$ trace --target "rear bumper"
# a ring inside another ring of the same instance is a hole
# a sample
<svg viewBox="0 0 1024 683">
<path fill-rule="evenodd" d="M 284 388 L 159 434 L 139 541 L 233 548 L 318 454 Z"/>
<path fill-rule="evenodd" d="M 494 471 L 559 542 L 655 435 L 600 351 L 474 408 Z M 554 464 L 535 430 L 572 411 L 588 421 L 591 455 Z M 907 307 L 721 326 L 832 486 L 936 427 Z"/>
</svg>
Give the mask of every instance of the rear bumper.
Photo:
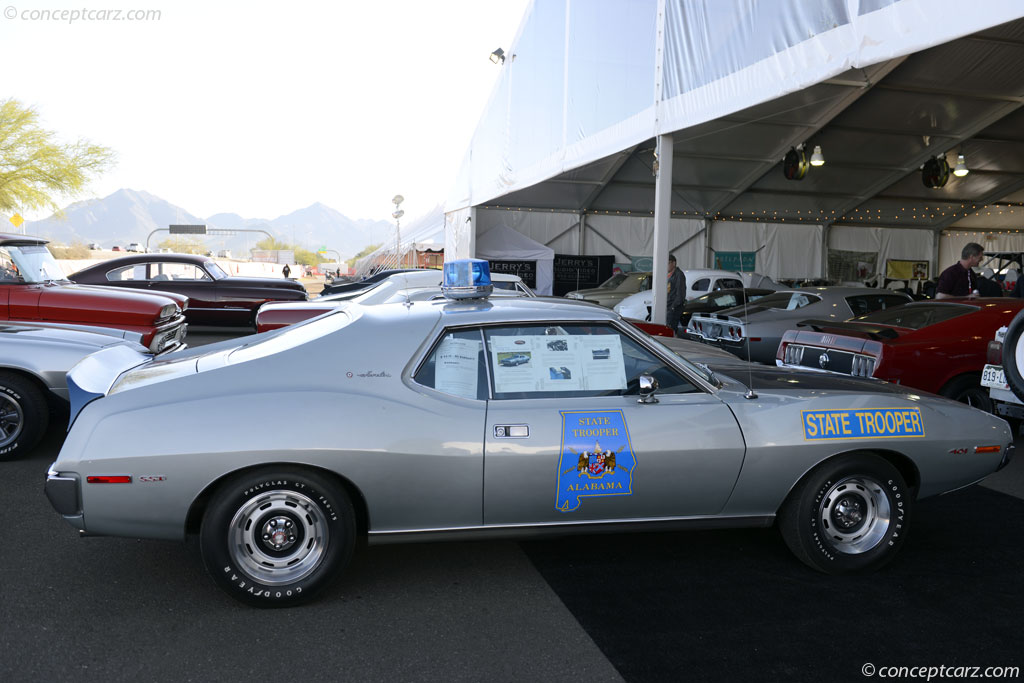
<svg viewBox="0 0 1024 683">
<path fill-rule="evenodd" d="M 82 515 L 80 498 L 79 481 L 76 477 L 62 475 L 52 469 L 48 471 L 44 487 L 44 491 L 53 508 L 60 514 L 64 516 L 78 516 Z"/>
</svg>

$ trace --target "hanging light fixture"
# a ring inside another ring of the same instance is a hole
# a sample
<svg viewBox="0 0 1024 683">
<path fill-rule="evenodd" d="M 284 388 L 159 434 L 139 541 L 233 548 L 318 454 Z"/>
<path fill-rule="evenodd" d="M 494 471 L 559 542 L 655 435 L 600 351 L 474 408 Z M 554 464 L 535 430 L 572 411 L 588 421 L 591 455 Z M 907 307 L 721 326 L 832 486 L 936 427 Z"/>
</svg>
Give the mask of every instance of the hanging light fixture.
<svg viewBox="0 0 1024 683">
<path fill-rule="evenodd" d="M 948 180 L 950 168 L 943 154 L 939 156 L 928 159 L 922 167 L 922 182 L 926 187 L 934 189 L 942 188 Z"/>
<path fill-rule="evenodd" d="M 953 175 L 958 177 L 962 177 L 966 176 L 970 172 L 965 162 L 965 157 L 963 153 L 959 154 L 958 153 L 957 162 L 953 170 Z"/>
<path fill-rule="evenodd" d="M 825 159 L 823 155 L 822 150 L 820 145 L 815 145 L 812 154 L 810 158 L 810 165 L 817 167 L 823 166 L 825 163 Z"/>
<path fill-rule="evenodd" d="M 806 174 L 808 169 L 808 165 L 805 153 L 802 144 L 792 148 L 788 151 L 783 160 L 783 170 L 785 178 L 789 180 L 802 180 Z"/>
</svg>

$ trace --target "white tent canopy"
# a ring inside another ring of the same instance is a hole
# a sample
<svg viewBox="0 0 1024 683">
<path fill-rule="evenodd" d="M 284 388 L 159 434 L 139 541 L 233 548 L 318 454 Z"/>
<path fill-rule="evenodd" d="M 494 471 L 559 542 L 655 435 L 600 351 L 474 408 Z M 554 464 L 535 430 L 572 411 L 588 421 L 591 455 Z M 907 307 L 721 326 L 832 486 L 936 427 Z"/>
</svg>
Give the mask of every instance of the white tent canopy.
<svg viewBox="0 0 1024 683">
<path fill-rule="evenodd" d="M 888 259 L 922 259 L 937 267 L 951 262 L 943 232 L 1010 232 L 1024 225 L 1024 1 L 1005 0 L 965 3 L 958 0 L 632 0 L 534 0 L 524 18 L 446 206 L 446 256 L 471 256 L 477 234 L 509 214 L 525 214 L 516 228 L 563 253 L 615 253 L 621 258 L 654 254 L 657 280 L 662 257 L 674 252 L 686 268 L 712 264 L 715 252 L 762 248 L 756 268 L 773 277 L 828 276 L 829 251 L 877 251 L 880 270 Z M 921 165 L 942 156 L 952 168 L 962 153 L 971 172 L 936 188 L 923 185 Z M 827 162 L 799 180 L 786 179 L 782 161 L 789 150 L 803 146 L 806 158 L 819 145 Z M 913 230 L 915 238 L 885 237 L 893 228 Z M 653 236 L 630 235 L 644 218 Z M 688 236 L 679 221 L 692 220 L 700 237 Z"/>
<path fill-rule="evenodd" d="M 536 263 L 536 282 L 535 291 L 542 295 L 552 295 L 554 251 L 509 227 L 499 225 L 478 237 L 476 244 L 476 258 L 488 260 L 523 261 L 531 261 Z"/>
</svg>

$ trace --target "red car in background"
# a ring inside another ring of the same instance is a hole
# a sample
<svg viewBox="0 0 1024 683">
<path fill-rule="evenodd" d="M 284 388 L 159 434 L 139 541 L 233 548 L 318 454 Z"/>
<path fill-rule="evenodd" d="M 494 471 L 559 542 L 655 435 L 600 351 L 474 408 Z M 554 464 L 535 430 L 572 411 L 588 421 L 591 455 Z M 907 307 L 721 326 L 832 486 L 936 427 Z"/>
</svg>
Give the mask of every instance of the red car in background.
<svg viewBox="0 0 1024 683">
<path fill-rule="evenodd" d="M 951 299 L 921 301 L 878 311 L 843 322 L 807 320 L 799 324 L 800 329 L 785 332 L 777 353 L 777 365 L 881 379 L 949 397 L 992 413 L 993 406 L 987 389 L 980 385 L 988 344 L 1000 327 L 1007 325 L 1024 306 L 1024 300 L 1013 298 L 955 298 Z"/>
<path fill-rule="evenodd" d="M 182 345 L 186 332 L 185 310 L 188 306 L 188 297 L 167 293 L 122 291 L 74 284 L 66 279 L 59 265 L 47 247 L 47 240 L 25 235 L 0 233 L 0 321 L 21 321 L 37 323 L 58 323 L 88 327 L 114 328 L 142 334 L 142 344 L 155 353 L 172 350 Z"/>
</svg>

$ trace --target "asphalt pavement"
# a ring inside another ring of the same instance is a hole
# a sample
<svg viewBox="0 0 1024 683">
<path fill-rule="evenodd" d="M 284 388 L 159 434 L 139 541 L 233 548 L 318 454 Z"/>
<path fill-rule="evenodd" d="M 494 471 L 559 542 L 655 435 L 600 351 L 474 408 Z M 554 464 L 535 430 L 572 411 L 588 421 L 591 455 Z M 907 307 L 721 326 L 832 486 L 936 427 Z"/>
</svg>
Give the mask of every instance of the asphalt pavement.
<svg viewBox="0 0 1024 683">
<path fill-rule="evenodd" d="M 7 501 L 0 509 L 0 681 L 335 681 L 563 681 L 864 681 L 865 666 L 1014 666 L 1024 668 L 1019 622 L 1024 604 L 1024 584 L 1019 577 L 1024 555 L 1024 456 L 980 485 L 918 503 L 909 540 L 892 565 L 870 576 L 827 577 L 795 561 L 774 529 L 604 535 L 528 542 L 447 543 L 362 547 L 348 573 L 311 605 L 286 610 L 251 610 L 223 594 L 206 574 L 195 550 L 182 544 L 117 538 L 82 538 L 52 510 L 42 491 L 43 479 L 63 440 L 58 414 L 55 427 L 30 458 L 0 464 Z"/>
</svg>

